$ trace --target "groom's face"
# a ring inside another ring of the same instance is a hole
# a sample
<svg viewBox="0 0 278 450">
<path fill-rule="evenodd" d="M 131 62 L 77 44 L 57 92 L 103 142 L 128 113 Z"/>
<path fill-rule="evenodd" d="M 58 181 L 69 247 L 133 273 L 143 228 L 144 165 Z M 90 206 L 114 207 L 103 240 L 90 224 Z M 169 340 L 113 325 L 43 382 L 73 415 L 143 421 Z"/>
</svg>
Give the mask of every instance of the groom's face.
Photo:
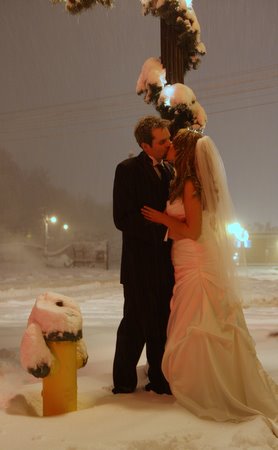
<svg viewBox="0 0 278 450">
<path fill-rule="evenodd" d="M 146 143 L 142 144 L 142 148 L 151 156 L 153 157 L 159 162 L 166 157 L 167 154 L 171 145 L 170 137 L 170 133 L 168 129 L 169 128 L 156 128 L 152 130 L 152 137 L 153 137 L 151 145 L 147 144 Z"/>
</svg>

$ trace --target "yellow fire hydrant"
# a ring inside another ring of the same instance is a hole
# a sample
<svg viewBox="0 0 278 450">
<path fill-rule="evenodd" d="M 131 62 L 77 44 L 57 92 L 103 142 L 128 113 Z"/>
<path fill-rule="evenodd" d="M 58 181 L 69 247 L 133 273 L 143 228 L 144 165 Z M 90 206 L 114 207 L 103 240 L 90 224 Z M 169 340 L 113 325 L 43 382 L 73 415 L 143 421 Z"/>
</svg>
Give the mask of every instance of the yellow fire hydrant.
<svg viewBox="0 0 278 450">
<path fill-rule="evenodd" d="M 23 367 L 35 377 L 43 379 L 43 388 L 42 392 L 43 402 L 43 415 L 48 416 L 66 413 L 77 410 L 77 369 L 82 367 L 87 363 L 88 357 L 86 347 L 82 337 L 82 319 L 79 307 L 71 298 L 55 293 L 46 293 L 38 297 L 29 317 L 28 324 L 21 342 L 21 362 Z"/>
</svg>

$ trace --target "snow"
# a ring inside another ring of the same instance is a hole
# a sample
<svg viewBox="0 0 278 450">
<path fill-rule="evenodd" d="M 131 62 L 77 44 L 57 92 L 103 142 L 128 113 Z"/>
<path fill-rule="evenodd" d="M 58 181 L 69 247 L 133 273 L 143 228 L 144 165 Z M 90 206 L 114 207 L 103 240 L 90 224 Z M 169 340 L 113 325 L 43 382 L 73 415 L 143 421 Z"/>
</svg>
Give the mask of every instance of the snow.
<svg viewBox="0 0 278 450">
<path fill-rule="evenodd" d="M 37 323 L 43 332 L 43 334 L 47 336 L 52 333 L 59 333 L 63 334 L 64 332 L 73 333 L 76 337 L 78 333 L 82 328 L 82 318 L 80 309 L 77 303 L 69 297 L 51 292 L 45 292 L 47 293 L 41 294 L 37 297 L 36 302 L 32 310 L 28 321 L 28 325 L 32 323 Z"/>
<path fill-rule="evenodd" d="M 0 263 L 0 321 L 1 325 L 0 366 L 0 450 L 111 450 L 240 450 L 259 450 L 278 449 L 278 441 L 262 418 L 258 417 L 249 422 L 237 424 L 231 423 L 219 423 L 198 419 L 176 403 L 173 397 L 144 391 L 143 387 L 146 382 L 145 367 L 146 358 L 143 354 L 138 367 L 139 387 L 135 393 L 116 395 L 111 394 L 112 380 L 112 367 L 116 330 L 122 314 L 122 288 L 119 283 L 119 269 L 115 267 L 109 270 L 82 268 L 45 267 L 41 264 L 11 263 Z M 53 417 L 42 417 L 41 380 L 34 377 L 22 369 L 19 358 L 20 343 L 31 311 L 38 296 L 46 292 L 54 292 L 73 298 L 80 307 L 83 319 L 83 333 L 89 356 L 88 365 L 78 371 L 78 411 Z M 269 335 L 278 331 L 278 267 L 248 267 L 240 270 L 245 314 L 250 331 L 255 341 L 258 355 L 267 370 L 278 383 L 277 338 Z"/>
<path fill-rule="evenodd" d="M 162 103 L 174 107 L 180 104 L 184 104 L 189 107 L 196 101 L 196 97 L 192 89 L 185 85 L 180 83 L 176 83 L 172 85 L 166 85 L 162 90 L 159 97 L 158 102 L 158 106 Z"/>
<path fill-rule="evenodd" d="M 154 85 L 161 88 L 166 85 L 166 71 L 163 67 L 159 58 L 151 57 L 144 62 L 136 85 L 136 92 L 139 96 L 141 93 L 145 93 L 144 99 L 146 103 L 150 103 L 151 99 L 151 94 L 152 92 L 151 87 Z"/>
</svg>

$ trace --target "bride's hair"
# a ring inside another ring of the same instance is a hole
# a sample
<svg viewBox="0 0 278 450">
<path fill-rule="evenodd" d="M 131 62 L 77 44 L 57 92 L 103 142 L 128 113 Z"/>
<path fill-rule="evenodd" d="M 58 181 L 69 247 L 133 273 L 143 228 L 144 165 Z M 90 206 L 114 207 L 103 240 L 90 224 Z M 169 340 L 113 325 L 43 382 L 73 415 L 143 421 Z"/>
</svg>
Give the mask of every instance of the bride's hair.
<svg viewBox="0 0 278 450">
<path fill-rule="evenodd" d="M 198 140 L 204 136 L 201 133 L 187 129 L 180 129 L 172 141 L 176 152 L 175 161 L 175 177 L 171 185 L 170 192 L 170 202 L 174 201 L 178 197 L 183 197 L 184 184 L 187 179 L 191 179 L 196 189 L 196 193 L 200 195 L 201 186 L 196 169 L 196 145 Z"/>
</svg>

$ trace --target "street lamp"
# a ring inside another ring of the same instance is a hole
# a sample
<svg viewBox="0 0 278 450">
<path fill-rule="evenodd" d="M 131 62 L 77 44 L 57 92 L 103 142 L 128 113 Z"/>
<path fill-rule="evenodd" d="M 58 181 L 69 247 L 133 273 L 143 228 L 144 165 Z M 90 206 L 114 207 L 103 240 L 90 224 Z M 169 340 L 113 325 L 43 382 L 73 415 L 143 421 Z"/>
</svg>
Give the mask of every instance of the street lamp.
<svg viewBox="0 0 278 450">
<path fill-rule="evenodd" d="M 239 247 L 243 246 L 243 247 L 247 248 L 249 244 L 249 235 L 248 231 L 241 226 L 238 222 L 234 222 L 236 223 L 232 223 L 227 226 L 227 229 L 230 234 L 234 236 L 236 242 L 236 246 Z"/>
<path fill-rule="evenodd" d="M 48 243 L 49 233 L 48 226 L 49 228 L 49 223 L 53 223 L 53 224 L 57 223 L 57 219 L 58 220 L 56 216 L 52 216 L 50 217 L 47 215 L 46 214 L 43 218 L 44 222 L 44 251 L 45 257 L 47 254 L 47 247 Z"/>
</svg>

